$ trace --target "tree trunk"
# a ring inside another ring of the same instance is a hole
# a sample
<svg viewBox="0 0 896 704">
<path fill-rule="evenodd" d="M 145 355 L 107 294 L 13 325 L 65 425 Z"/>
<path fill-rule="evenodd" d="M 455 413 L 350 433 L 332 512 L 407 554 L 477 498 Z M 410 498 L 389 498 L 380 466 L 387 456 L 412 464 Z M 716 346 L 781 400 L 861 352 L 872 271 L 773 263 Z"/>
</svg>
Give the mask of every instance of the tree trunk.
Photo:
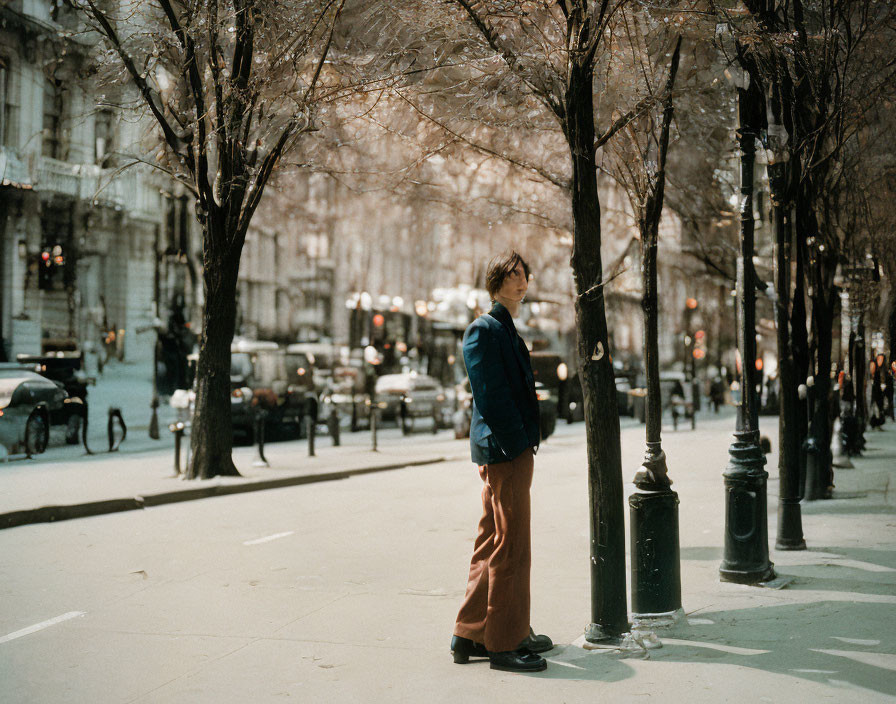
<svg viewBox="0 0 896 704">
<path fill-rule="evenodd" d="M 679 63 L 682 39 L 679 35 L 672 57 L 666 87 L 666 95 L 657 154 L 657 170 L 654 189 L 648 193 L 639 214 L 639 226 L 641 243 L 644 328 L 644 354 L 647 377 L 646 452 L 642 470 L 637 473 L 634 481 L 638 488 L 655 491 L 667 489 L 670 485 L 665 455 L 661 447 L 661 424 L 662 404 L 659 375 L 657 264 L 658 231 L 663 209 L 665 181 L 665 171 L 670 129 L 674 111 L 673 91 Z"/>
<path fill-rule="evenodd" d="M 858 321 L 855 348 L 855 368 L 854 372 L 855 392 L 855 414 L 858 421 L 859 434 L 858 447 L 864 450 L 864 433 L 867 427 L 868 412 L 866 391 L 867 385 L 867 363 L 865 357 L 866 350 L 865 341 L 865 316 L 862 312 Z"/>
<path fill-rule="evenodd" d="M 793 358 L 795 378 L 798 385 L 806 383 L 809 374 L 810 360 L 809 340 L 808 338 L 805 282 L 806 278 L 805 257 L 805 240 L 800 230 L 800 223 L 797 219 L 797 234 L 793 248 L 795 252 L 793 273 L 794 285 L 792 308 L 790 314 L 791 348 Z M 797 427 L 800 445 L 807 438 L 809 427 L 809 407 L 807 398 L 798 399 Z M 793 242 L 793 233 L 791 232 L 791 242 Z"/>
<path fill-rule="evenodd" d="M 776 283 L 777 297 L 776 312 L 779 380 L 780 390 L 779 431 L 779 483 L 778 526 L 776 547 L 780 549 L 805 549 L 801 519 L 800 498 L 800 448 L 802 440 L 800 434 L 798 417 L 799 411 L 798 386 L 789 328 L 791 248 L 791 233 L 786 185 L 786 162 L 779 161 L 768 166 L 772 205 L 773 223 L 776 239 Z"/>
<path fill-rule="evenodd" d="M 889 289 L 888 304 L 887 308 L 888 312 L 886 319 L 886 331 L 885 356 L 887 363 L 891 363 L 896 360 L 896 276 L 891 275 Z"/>
<path fill-rule="evenodd" d="M 830 397 L 831 391 L 830 374 L 832 355 L 834 296 L 833 278 L 836 265 L 836 259 L 832 252 L 818 252 L 814 269 L 812 317 L 813 335 L 816 342 L 816 362 L 814 372 L 815 401 L 810 432 L 815 439 L 820 451 L 817 462 L 817 486 L 823 495 L 828 495 L 833 485 L 830 420 Z"/>
<path fill-rule="evenodd" d="M 208 231 L 214 224 L 208 223 L 204 235 L 207 243 L 203 274 L 204 299 L 202 335 L 198 361 L 196 399 L 191 438 L 192 460 L 188 469 L 188 478 L 208 478 L 216 476 L 240 476 L 232 460 L 232 432 L 230 394 L 230 373 L 231 351 L 236 315 L 236 289 L 241 247 L 221 245 L 226 239 L 216 232 Z"/>
<path fill-rule="evenodd" d="M 565 133 L 570 150 L 572 167 L 572 210 L 574 230 L 573 252 L 571 262 L 577 290 L 576 309 L 579 372 L 582 382 L 586 425 L 591 533 L 591 621 L 589 638 L 598 640 L 624 633 L 628 629 L 625 557 L 624 509 L 619 418 L 615 392 L 615 382 L 609 348 L 602 275 L 600 209 L 597 191 L 593 102 L 593 68 L 571 59 L 566 100 Z"/>
<path fill-rule="evenodd" d="M 650 225 L 645 216 L 640 219 L 642 259 L 642 284 L 643 288 L 642 305 L 644 317 L 644 352 L 647 387 L 646 408 L 646 439 L 648 443 L 659 443 L 661 439 L 661 424 L 662 404 L 659 373 L 657 269 L 657 228 Z"/>
</svg>

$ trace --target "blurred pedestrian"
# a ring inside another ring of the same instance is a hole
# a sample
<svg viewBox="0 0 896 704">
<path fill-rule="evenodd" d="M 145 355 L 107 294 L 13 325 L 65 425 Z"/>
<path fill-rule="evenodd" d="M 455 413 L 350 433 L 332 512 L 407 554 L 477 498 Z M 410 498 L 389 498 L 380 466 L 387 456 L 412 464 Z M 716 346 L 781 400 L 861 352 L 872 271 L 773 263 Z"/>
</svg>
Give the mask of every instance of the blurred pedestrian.
<svg viewBox="0 0 896 704">
<path fill-rule="evenodd" d="M 875 361 L 870 362 L 871 387 L 869 417 L 869 426 L 873 429 L 881 430 L 885 421 L 884 400 L 884 393 L 881 375 L 881 369 Z"/>
<path fill-rule="evenodd" d="M 716 376 L 713 380 L 710 386 L 710 400 L 713 406 L 714 412 L 717 414 L 721 405 L 724 403 L 724 386 L 721 377 Z"/>
<path fill-rule="evenodd" d="M 530 625 L 530 489 L 539 435 L 539 412 L 528 351 L 513 322 L 528 288 L 529 266 L 515 250 L 491 260 L 486 275 L 486 287 L 494 303 L 491 311 L 472 322 L 464 334 L 463 353 L 473 397 L 470 435 L 472 459 L 478 466 L 484 485 L 482 491 L 483 512 L 474 546 L 465 598 L 457 617 L 451 645 L 455 663 L 467 663 L 470 656 L 489 657 L 491 669 L 518 672 L 544 671 L 547 661 L 538 654 L 554 647 L 550 637 L 535 634 Z"/>
</svg>

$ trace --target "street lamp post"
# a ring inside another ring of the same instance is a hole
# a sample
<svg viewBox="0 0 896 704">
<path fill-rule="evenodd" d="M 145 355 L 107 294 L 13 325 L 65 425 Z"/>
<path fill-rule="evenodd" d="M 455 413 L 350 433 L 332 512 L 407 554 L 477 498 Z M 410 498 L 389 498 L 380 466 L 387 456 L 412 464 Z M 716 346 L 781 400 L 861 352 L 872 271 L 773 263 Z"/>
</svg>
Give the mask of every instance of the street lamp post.
<svg viewBox="0 0 896 704">
<path fill-rule="evenodd" d="M 754 584 L 770 580 L 776 576 L 768 553 L 767 505 L 767 473 L 764 468 L 766 460 L 759 443 L 758 402 L 755 386 L 756 341 L 755 336 L 755 303 L 756 277 L 752 262 L 754 250 L 753 187 L 753 174 L 758 106 L 761 96 L 755 84 L 738 88 L 741 210 L 741 253 L 737 262 L 737 298 L 740 310 L 738 341 L 741 360 L 741 399 L 738 408 L 734 443 L 729 448 L 730 460 L 724 472 L 726 503 L 724 554 L 720 569 L 721 581 Z"/>
</svg>

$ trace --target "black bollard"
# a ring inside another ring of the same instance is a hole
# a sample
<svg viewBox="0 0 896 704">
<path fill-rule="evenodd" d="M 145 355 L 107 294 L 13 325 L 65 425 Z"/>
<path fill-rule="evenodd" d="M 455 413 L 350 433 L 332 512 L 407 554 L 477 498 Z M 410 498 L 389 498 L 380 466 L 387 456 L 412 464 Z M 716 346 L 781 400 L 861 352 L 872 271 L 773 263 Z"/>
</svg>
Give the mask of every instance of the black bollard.
<svg viewBox="0 0 896 704">
<path fill-rule="evenodd" d="M 125 439 L 127 434 L 127 428 L 120 409 L 116 407 L 110 407 L 108 411 L 107 432 L 108 436 L 109 452 L 117 451 L 122 443 Z M 116 443 L 115 436 L 115 425 L 116 421 L 119 425 L 122 432 L 121 438 Z"/>
<path fill-rule="evenodd" d="M 174 448 L 174 467 L 175 475 L 180 475 L 181 473 L 180 459 L 181 451 L 181 443 L 185 427 L 183 422 L 179 421 L 168 425 L 168 429 L 174 434 L 174 439 L 175 443 Z"/>
<path fill-rule="evenodd" d="M 668 490 L 654 492 L 638 491 L 629 496 L 632 556 L 631 565 L 632 592 L 632 615 L 633 623 L 641 621 L 655 625 L 670 625 L 682 618 L 678 508 L 679 500 L 676 492 Z"/>
<path fill-rule="evenodd" d="M 819 469 L 820 449 L 815 438 L 810 435 L 804 442 L 802 448 L 805 459 L 805 481 L 804 498 L 808 501 L 818 500 L 823 498 L 823 491 L 821 487 L 818 475 Z"/>
<path fill-rule="evenodd" d="M 256 407 L 255 416 L 255 433 L 257 445 L 257 456 L 253 463 L 253 466 L 260 467 L 268 467 L 270 466 L 264 454 L 265 428 L 265 421 L 267 414 L 267 410 L 260 407 Z"/>
<path fill-rule="evenodd" d="M 371 408 L 370 417 L 370 422 L 372 441 L 372 451 L 377 452 L 377 419 L 378 413 L 375 406 Z"/>
<path fill-rule="evenodd" d="M 340 434 L 339 417 L 336 409 L 333 407 L 327 421 L 328 425 L 328 429 L 332 439 L 333 446 L 340 446 Z"/>
<path fill-rule="evenodd" d="M 311 458 L 315 456 L 315 448 L 316 426 L 314 419 L 310 415 L 305 418 L 308 440 L 308 454 Z"/>
</svg>

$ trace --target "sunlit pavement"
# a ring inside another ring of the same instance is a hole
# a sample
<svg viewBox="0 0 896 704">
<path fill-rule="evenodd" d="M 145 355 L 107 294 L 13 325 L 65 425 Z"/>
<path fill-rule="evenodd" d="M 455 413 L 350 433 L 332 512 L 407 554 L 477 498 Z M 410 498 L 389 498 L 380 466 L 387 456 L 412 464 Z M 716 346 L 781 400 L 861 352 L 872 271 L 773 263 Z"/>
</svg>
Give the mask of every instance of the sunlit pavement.
<svg viewBox="0 0 896 704">
<path fill-rule="evenodd" d="M 679 494 L 683 600 L 690 622 L 660 636 L 665 647 L 645 653 L 587 652 L 573 645 L 589 620 L 587 477 L 582 425 L 563 426 L 538 452 L 533 493 L 533 626 L 556 642 L 547 672 L 525 676 L 491 671 L 483 660 L 457 667 L 448 653 L 451 626 L 462 596 L 479 507 L 480 481 L 460 442 L 447 433 L 394 441 L 395 448 L 453 446 L 459 459 L 322 483 L 181 503 L 51 524 L 30 525 L 0 531 L 0 671 L 4 700 L 19 702 L 266 702 L 290 699 L 311 702 L 646 701 L 892 701 L 896 685 L 896 642 L 892 616 L 896 599 L 896 511 L 889 485 L 896 462 L 896 427 L 867 435 L 869 449 L 852 470 L 837 471 L 835 500 L 802 505 L 808 552 L 771 552 L 777 570 L 794 581 L 780 591 L 718 582 L 724 519 L 722 480 L 733 417 L 699 420 L 697 430 L 663 430 L 671 477 Z M 643 425 L 623 421 L 624 477 L 633 476 L 643 450 Z M 773 542 L 777 496 L 777 422 L 761 419 L 774 451 L 769 457 L 769 532 Z"/>
</svg>

